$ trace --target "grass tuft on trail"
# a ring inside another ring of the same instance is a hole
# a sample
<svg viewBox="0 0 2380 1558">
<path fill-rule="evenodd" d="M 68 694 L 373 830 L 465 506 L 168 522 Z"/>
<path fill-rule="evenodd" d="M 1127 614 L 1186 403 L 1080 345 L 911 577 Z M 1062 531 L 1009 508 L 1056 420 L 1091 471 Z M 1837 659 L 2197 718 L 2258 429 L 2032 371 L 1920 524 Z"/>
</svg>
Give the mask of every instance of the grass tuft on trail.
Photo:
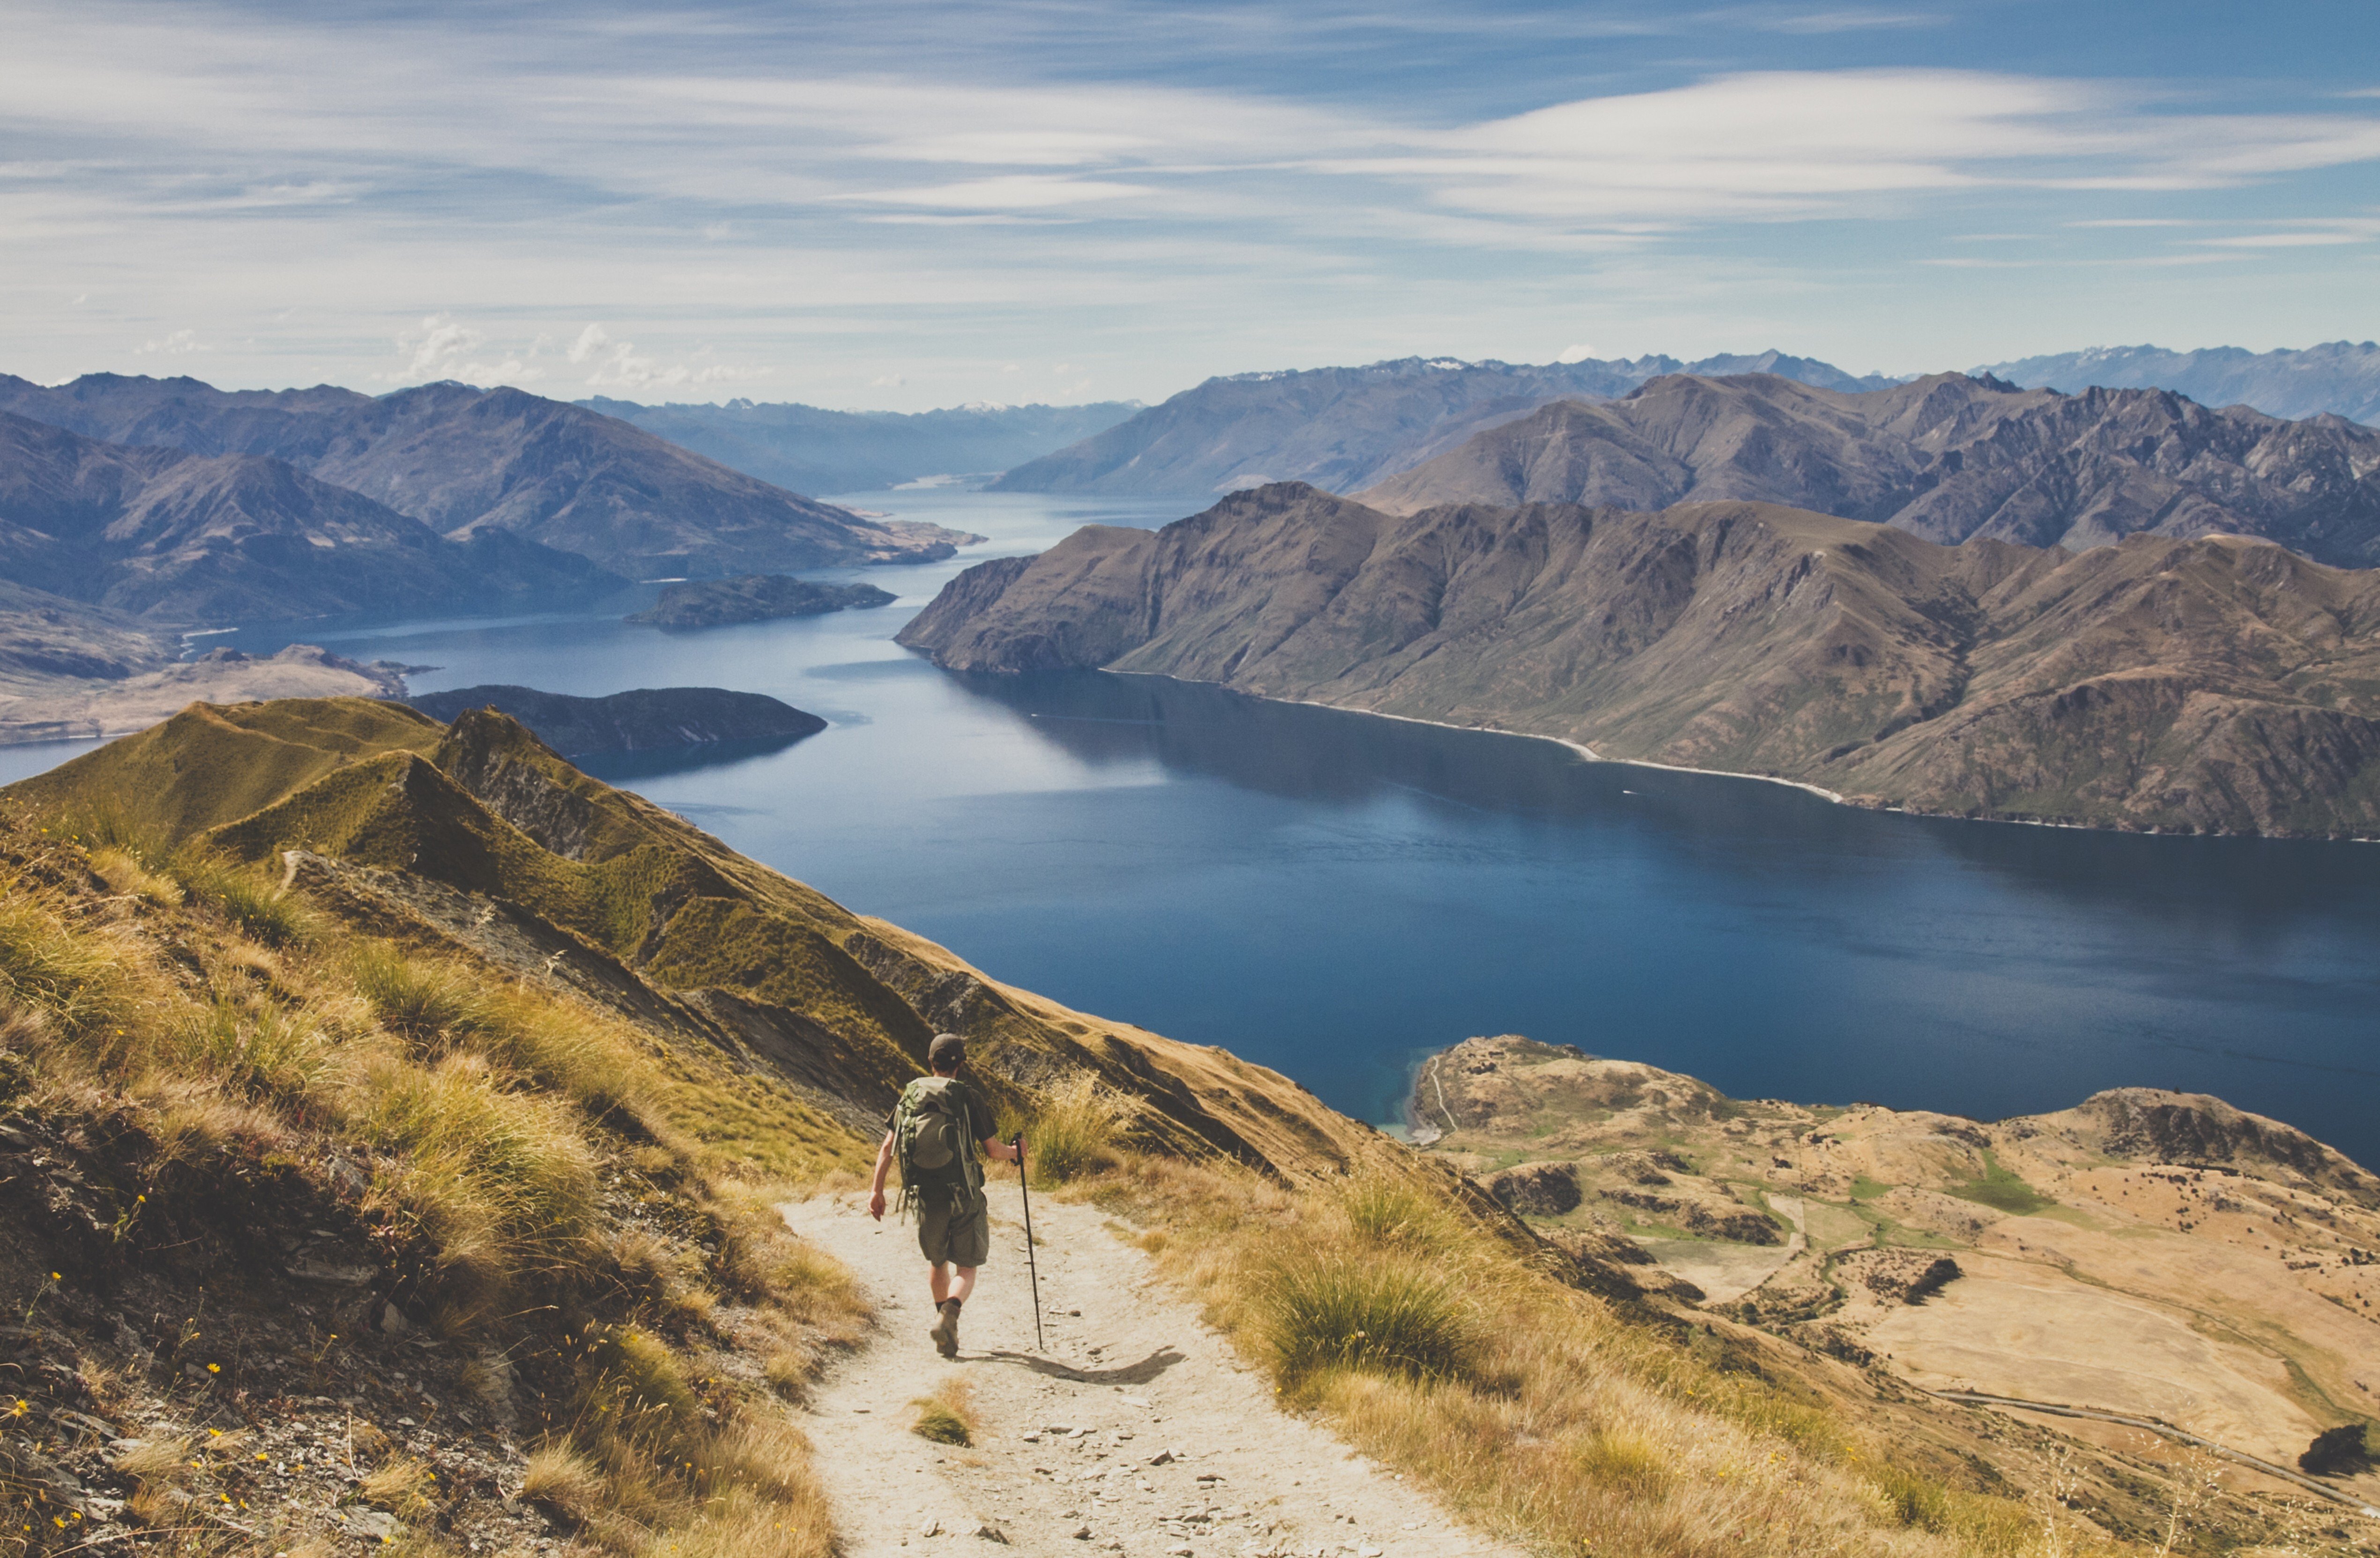
<svg viewBox="0 0 2380 1558">
<path fill-rule="evenodd" d="M 957 1446 L 970 1446 L 980 1426 L 973 1404 L 971 1387 L 963 1377 L 953 1376 L 943 1381 L 933 1393 L 911 1403 L 917 1414 L 910 1431 L 932 1442 Z"/>
</svg>

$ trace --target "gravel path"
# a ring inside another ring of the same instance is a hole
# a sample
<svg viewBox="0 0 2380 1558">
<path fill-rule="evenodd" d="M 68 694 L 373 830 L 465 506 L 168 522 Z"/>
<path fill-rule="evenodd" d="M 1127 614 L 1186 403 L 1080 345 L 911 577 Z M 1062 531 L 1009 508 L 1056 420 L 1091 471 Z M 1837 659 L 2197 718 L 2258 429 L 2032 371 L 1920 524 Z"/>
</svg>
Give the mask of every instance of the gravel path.
<svg viewBox="0 0 2380 1558">
<path fill-rule="evenodd" d="M 1135 1558 L 1255 1554 L 1337 1558 L 1521 1558 L 1522 1550 L 1458 1526 L 1423 1495 L 1317 1426 L 1277 1410 L 1269 1384 L 1150 1275 L 1145 1255 L 1115 1236 L 1113 1221 L 1093 1208 L 1037 1200 L 1034 1207 L 1047 1351 L 1037 1354 L 1016 1185 L 1013 1177 L 992 1184 L 993 1255 L 963 1314 L 960 1359 L 941 1361 L 925 1334 L 934 1320 L 911 1225 L 869 1221 L 861 1195 L 825 1196 L 782 1208 L 790 1228 L 844 1261 L 880 1308 L 882 1324 L 871 1342 L 828 1376 L 815 1393 L 808 1421 L 845 1553 L 854 1558 L 989 1553 L 1002 1543 L 1020 1552 L 1075 1556 L 1118 1552 Z M 972 1449 L 937 1444 L 912 1434 L 913 1403 L 954 1371 L 970 1382 L 982 1431 Z"/>
</svg>

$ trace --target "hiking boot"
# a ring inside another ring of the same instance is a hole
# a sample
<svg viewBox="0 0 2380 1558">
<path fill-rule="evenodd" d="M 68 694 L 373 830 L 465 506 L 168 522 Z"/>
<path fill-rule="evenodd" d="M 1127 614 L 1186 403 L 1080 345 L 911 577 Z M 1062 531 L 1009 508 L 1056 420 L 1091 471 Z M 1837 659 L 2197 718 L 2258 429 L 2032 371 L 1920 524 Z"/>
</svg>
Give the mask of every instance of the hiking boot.
<svg viewBox="0 0 2380 1558">
<path fill-rule="evenodd" d="M 940 1320 L 929 1333 L 939 1353 L 945 1359 L 954 1359 L 958 1351 L 957 1329 L 961 1305 L 959 1299 L 945 1299 L 940 1307 Z"/>
</svg>

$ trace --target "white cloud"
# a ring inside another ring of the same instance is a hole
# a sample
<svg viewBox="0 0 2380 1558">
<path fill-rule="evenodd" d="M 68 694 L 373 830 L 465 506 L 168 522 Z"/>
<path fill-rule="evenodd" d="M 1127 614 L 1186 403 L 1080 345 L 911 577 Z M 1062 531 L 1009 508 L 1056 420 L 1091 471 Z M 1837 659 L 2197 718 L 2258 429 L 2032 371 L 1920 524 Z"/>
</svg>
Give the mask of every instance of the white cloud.
<svg viewBox="0 0 2380 1558">
<path fill-rule="evenodd" d="M 453 380 L 483 387 L 499 384 L 524 385 L 542 380 L 546 371 L 533 361 L 538 350 L 534 344 L 525 353 L 502 353 L 487 360 L 477 355 L 487 343 L 486 333 L 443 313 L 423 317 L 415 327 L 399 332 L 395 343 L 398 354 L 407 359 L 402 367 L 371 374 L 377 381 L 399 384 Z"/>
<path fill-rule="evenodd" d="M 711 363 L 696 366 L 684 363 L 666 366 L 637 351 L 633 342 L 614 340 L 600 323 L 588 324 L 567 350 L 567 360 L 575 365 L 593 363 L 584 381 L 588 387 L 629 389 L 694 387 L 767 377 L 770 368 Z"/>
<path fill-rule="evenodd" d="M 1565 347 L 1556 357 L 1556 361 L 1564 364 L 1573 364 L 1594 358 L 1598 356 L 1597 350 L 1592 344 L 1579 343 Z"/>
<path fill-rule="evenodd" d="M 133 349 L 137 355 L 154 355 L 179 356 L 211 351 L 213 347 L 197 341 L 194 330 L 186 328 L 177 330 L 160 339 L 152 339 Z"/>
</svg>

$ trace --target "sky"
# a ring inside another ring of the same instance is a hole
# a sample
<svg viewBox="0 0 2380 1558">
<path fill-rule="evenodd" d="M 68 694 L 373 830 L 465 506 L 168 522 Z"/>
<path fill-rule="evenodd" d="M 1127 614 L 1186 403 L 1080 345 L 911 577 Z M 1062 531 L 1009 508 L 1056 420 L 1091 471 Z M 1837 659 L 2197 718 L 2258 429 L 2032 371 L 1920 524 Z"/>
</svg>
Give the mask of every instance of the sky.
<svg viewBox="0 0 2380 1558">
<path fill-rule="evenodd" d="M 1352 3 L 867 0 L 724 5 L 9 0 L 0 68 L 0 369 L 49 383 L 91 371 L 189 375 L 238 389 L 336 382 L 376 393 L 440 378 L 650 402 L 748 398 L 902 410 L 971 402 L 1158 401 L 1210 375 L 1435 356 L 1513 360 L 1789 350 L 1859 371 L 1926 372 L 2098 344 L 2297 346 L 2380 333 L 2380 6 L 2370 0 L 1957 0 L 1947 4 Z"/>
</svg>

